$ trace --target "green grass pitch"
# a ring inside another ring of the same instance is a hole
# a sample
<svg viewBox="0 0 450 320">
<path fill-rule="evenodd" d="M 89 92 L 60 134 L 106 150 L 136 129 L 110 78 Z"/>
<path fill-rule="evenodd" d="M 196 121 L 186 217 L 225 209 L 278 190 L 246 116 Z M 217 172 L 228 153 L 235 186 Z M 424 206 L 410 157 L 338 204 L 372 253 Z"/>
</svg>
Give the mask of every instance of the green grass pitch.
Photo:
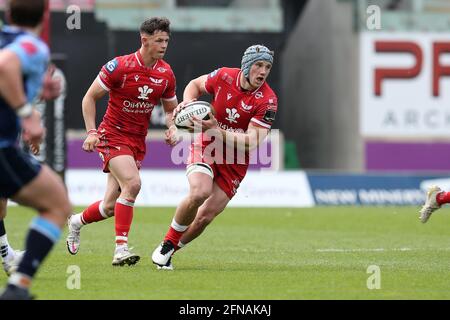
<svg viewBox="0 0 450 320">
<path fill-rule="evenodd" d="M 226 299 L 283 299 L 450 299 L 450 217 L 446 208 L 438 211 L 425 226 L 418 221 L 418 207 L 320 207 L 302 209 L 242 208 L 228 208 L 210 225 L 202 236 L 177 253 L 173 259 L 175 271 L 158 271 L 151 262 L 150 255 L 165 233 L 173 215 L 173 208 L 136 208 L 129 240 L 136 253 L 141 254 L 141 261 L 134 267 L 111 267 L 114 245 L 114 219 L 86 226 L 81 232 L 81 249 L 75 257 L 67 252 L 65 241 L 67 230 L 38 273 L 31 292 L 39 299 Z M 16 248 L 22 248 L 26 229 L 33 215 L 32 210 L 10 206 L 6 224 L 9 242 Z M 367 272 L 370 265 L 379 266 L 381 289 L 367 289 L 368 280 L 373 274 Z M 81 289 L 69 289 L 67 285 L 73 274 L 68 272 L 68 266 L 79 266 Z M 0 273 L 1 284 L 6 283 L 6 274 Z"/>
</svg>

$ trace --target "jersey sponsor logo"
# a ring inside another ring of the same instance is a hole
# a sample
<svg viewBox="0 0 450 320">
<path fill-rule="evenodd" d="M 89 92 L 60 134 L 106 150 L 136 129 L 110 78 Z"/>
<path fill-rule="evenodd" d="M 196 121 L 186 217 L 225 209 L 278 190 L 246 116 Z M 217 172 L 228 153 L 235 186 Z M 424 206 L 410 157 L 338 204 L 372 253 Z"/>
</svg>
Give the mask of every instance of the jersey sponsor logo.
<svg viewBox="0 0 450 320">
<path fill-rule="evenodd" d="M 135 75 L 135 78 L 134 76 L 136 83 L 139 79 L 139 75 Z"/>
<path fill-rule="evenodd" d="M 275 121 L 276 115 L 276 110 L 270 108 L 268 109 L 267 109 L 264 115 L 263 120 L 269 123 L 273 123 L 271 122 Z"/>
<path fill-rule="evenodd" d="M 237 123 L 237 121 L 236 119 L 240 118 L 240 114 L 237 111 L 237 109 L 233 108 L 232 109 L 226 108 L 226 111 L 228 115 L 229 116 L 224 119 L 228 120 L 231 123 Z"/>
<path fill-rule="evenodd" d="M 227 93 L 227 100 L 230 100 L 232 97 L 233 96 L 229 93 Z"/>
<path fill-rule="evenodd" d="M 167 70 L 167 69 L 160 67 L 158 67 L 157 70 L 162 73 L 166 72 Z"/>
<path fill-rule="evenodd" d="M 137 88 L 140 94 L 138 97 L 138 99 L 144 100 L 148 100 L 149 99 L 148 96 L 150 94 L 153 92 L 153 89 L 146 85 L 142 87 Z"/>
<path fill-rule="evenodd" d="M 250 111 L 253 107 L 254 106 L 248 105 L 246 105 L 242 100 L 241 102 L 241 106 L 244 111 Z"/>
<path fill-rule="evenodd" d="M 111 73 L 117 68 L 118 64 L 117 60 L 115 59 L 114 59 L 110 61 L 105 65 L 105 69 L 110 73 Z"/>
<path fill-rule="evenodd" d="M 125 112 L 132 113 L 141 113 L 141 114 L 145 113 L 149 113 L 153 111 L 154 106 L 152 103 L 148 102 L 140 101 L 142 102 L 133 102 L 126 100 L 123 101 L 123 106 L 124 106 L 122 110 Z"/>
<path fill-rule="evenodd" d="M 259 92 L 256 92 L 255 97 L 257 99 L 263 98 L 264 96 L 262 92 L 261 91 L 257 91 Z"/>
</svg>

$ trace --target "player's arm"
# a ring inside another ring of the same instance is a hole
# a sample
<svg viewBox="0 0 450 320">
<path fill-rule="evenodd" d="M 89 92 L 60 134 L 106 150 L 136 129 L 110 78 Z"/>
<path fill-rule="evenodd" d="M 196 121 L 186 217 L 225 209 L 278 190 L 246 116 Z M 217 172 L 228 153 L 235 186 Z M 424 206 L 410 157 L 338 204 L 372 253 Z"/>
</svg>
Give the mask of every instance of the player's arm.
<svg viewBox="0 0 450 320">
<path fill-rule="evenodd" d="M 178 104 L 178 101 L 176 97 L 174 99 L 168 100 L 162 99 L 162 105 L 165 113 L 166 121 L 166 125 L 168 129 L 165 133 L 165 141 L 168 145 L 173 146 L 177 144 L 178 140 L 176 135 L 177 129 L 175 125 L 174 124 L 174 120 L 173 116 L 174 112 Z"/>
<path fill-rule="evenodd" d="M 26 104 L 27 100 L 25 93 L 23 89 L 23 84 L 21 67 L 21 63 L 19 58 L 16 53 L 7 49 L 5 49 L 0 52 L 0 93 L 3 98 L 7 103 L 10 106 L 17 111 L 18 109 Z"/>
<path fill-rule="evenodd" d="M 174 125 L 173 117 L 172 116 L 174 111 L 178 104 L 178 101 L 176 97 L 174 99 L 170 100 L 168 100 L 162 99 L 162 105 L 165 113 L 166 121 L 166 126 L 169 128 Z"/>
<path fill-rule="evenodd" d="M 250 151 L 258 147 L 263 140 L 268 136 L 269 130 L 265 128 L 251 124 L 250 123 L 247 132 L 243 133 L 239 133 L 227 131 L 223 129 L 218 128 L 221 135 L 219 138 L 226 142 L 226 145 L 230 147 L 235 147 L 239 150 L 244 151 Z"/>
<path fill-rule="evenodd" d="M 263 140 L 265 139 L 269 132 L 269 129 L 261 127 L 257 125 L 250 123 L 246 133 L 232 132 L 223 129 L 219 127 L 214 115 L 210 113 L 209 115 L 210 119 L 206 120 L 193 119 L 194 124 L 194 128 L 200 128 L 204 132 L 208 132 L 215 137 L 220 139 L 226 143 L 226 145 L 232 148 L 236 148 L 243 151 L 250 151 L 258 147 Z"/>
<path fill-rule="evenodd" d="M 183 94 L 183 101 L 190 101 L 198 99 L 201 96 L 208 93 L 205 87 L 208 75 L 203 75 L 199 77 L 190 81 L 188 85 L 186 87 Z"/>
<path fill-rule="evenodd" d="M 248 129 L 246 133 L 235 133 L 226 131 L 221 128 L 222 137 L 226 139 L 228 138 L 228 134 L 231 134 L 235 140 L 237 144 L 237 148 L 240 150 L 250 151 L 258 147 L 261 143 L 267 136 L 270 130 L 250 123 Z M 230 141 L 225 140 L 228 145 L 233 146 Z"/>
<path fill-rule="evenodd" d="M 56 66 L 54 64 L 50 64 L 48 67 L 46 72 L 44 76 L 43 83 L 40 95 L 40 99 L 47 101 L 53 100 L 57 98 L 61 95 L 62 85 L 62 80 L 59 76 L 54 76 L 56 70 Z"/>
<path fill-rule="evenodd" d="M 208 77 L 208 75 L 203 75 L 190 81 L 186 87 L 185 88 L 183 95 L 183 100 L 175 109 L 173 113 L 172 120 L 173 121 L 177 113 L 184 108 L 186 104 L 192 101 L 196 100 L 201 96 L 205 94 L 209 94 L 205 87 L 206 82 Z"/>
<path fill-rule="evenodd" d="M 13 51 L 8 49 L 0 50 L 0 94 L 9 106 L 13 108 L 21 119 L 23 130 L 23 139 L 27 142 L 37 144 L 41 141 L 44 135 L 44 129 L 41 124 L 41 118 L 39 112 L 28 102 L 23 88 L 22 67 L 19 56 Z"/>
<path fill-rule="evenodd" d="M 83 150 L 90 152 L 94 151 L 95 148 L 99 142 L 99 138 L 97 134 L 95 119 L 96 121 L 96 102 L 107 94 L 107 92 L 99 83 L 97 79 L 95 79 L 86 93 L 82 101 L 82 111 L 86 129 L 88 135 L 83 144 Z"/>
</svg>

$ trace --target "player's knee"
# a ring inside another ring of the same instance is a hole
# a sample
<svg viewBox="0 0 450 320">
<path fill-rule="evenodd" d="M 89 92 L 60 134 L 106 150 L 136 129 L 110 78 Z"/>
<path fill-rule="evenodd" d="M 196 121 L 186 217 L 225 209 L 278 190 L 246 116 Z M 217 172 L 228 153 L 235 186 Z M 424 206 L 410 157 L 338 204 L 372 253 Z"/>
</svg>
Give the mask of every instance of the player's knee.
<svg viewBox="0 0 450 320">
<path fill-rule="evenodd" d="M 61 194 L 50 203 L 48 210 L 45 210 L 54 216 L 63 219 L 64 221 L 70 216 L 73 214 L 73 209 L 67 194 L 64 190 Z"/>
<path fill-rule="evenodd" d="M 106 216 L 110 217 L 114 216 L 114 212 L 115 202 L 111 203 L 104 203 L 103 206 L 103 211 Z"/>
<path fill-rule="evenodd" d="M 49 210 L 52 214 L 56 216 L 60 216 L 64 220 L 71 216 L 73 212 L 73 209 L 71 204 L 67 196 L 59 199 L 59 201 L 52 203 L 54 204 L 50 210 Z"/>
<path fill-rule="evenodd" d="M 199 212 L 197 217 L 194 223 L 195 223 L 202 228 L 206 227 L 208 225 L 213 221 L 215 216 L 212 214 L 208 214 L 205 212 Z"/>
<path fill-rule="evenodd" d="M 203 188 L 191 188 L 190 195 L 190 201 L 193 205 L 198 207 L 199 206 L 203 204 L 206 200 L 210 196 L 211 192 L 210 190 Z"/>
<path fill-rule="evenodd" d="M 59 201 L 52 206 L 46 210 L 41 210 L 39 213 L 44 214 L 61 227 L 64 226 L 68 218 L 72 215 L 73 211 L 73 209 L 68 199 L 65 202 L 62 198 L 61 201 Z"/>
<path fill-rule="evenodd" d="M 126 183 L 123 189 L 131 195 L 136 197 L 140 191 L 141 187 L 141 183 L 140 179 L 132 179 Z"/>
</svg>

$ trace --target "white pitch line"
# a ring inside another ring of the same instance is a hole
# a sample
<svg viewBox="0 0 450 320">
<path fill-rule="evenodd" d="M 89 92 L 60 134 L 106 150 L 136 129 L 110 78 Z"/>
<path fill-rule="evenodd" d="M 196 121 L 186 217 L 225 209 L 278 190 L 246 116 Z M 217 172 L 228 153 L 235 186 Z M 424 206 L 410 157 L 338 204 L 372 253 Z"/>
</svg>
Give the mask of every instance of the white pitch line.
<svg viewBox="0 0 450 320">
<path fill-rule="evenodd" d="M 349 249 L 330 248 L 328 249 L 317 249 L 316 252 L 336 252 L 341 253 L 354 252 L 377 252 L 396 251 L 412 251 L 415 249 L 407 248 L 388 248 L 390 249 L 382 248 L 373 248 L 369 249 L 369 248 Z"/>
</svg>

